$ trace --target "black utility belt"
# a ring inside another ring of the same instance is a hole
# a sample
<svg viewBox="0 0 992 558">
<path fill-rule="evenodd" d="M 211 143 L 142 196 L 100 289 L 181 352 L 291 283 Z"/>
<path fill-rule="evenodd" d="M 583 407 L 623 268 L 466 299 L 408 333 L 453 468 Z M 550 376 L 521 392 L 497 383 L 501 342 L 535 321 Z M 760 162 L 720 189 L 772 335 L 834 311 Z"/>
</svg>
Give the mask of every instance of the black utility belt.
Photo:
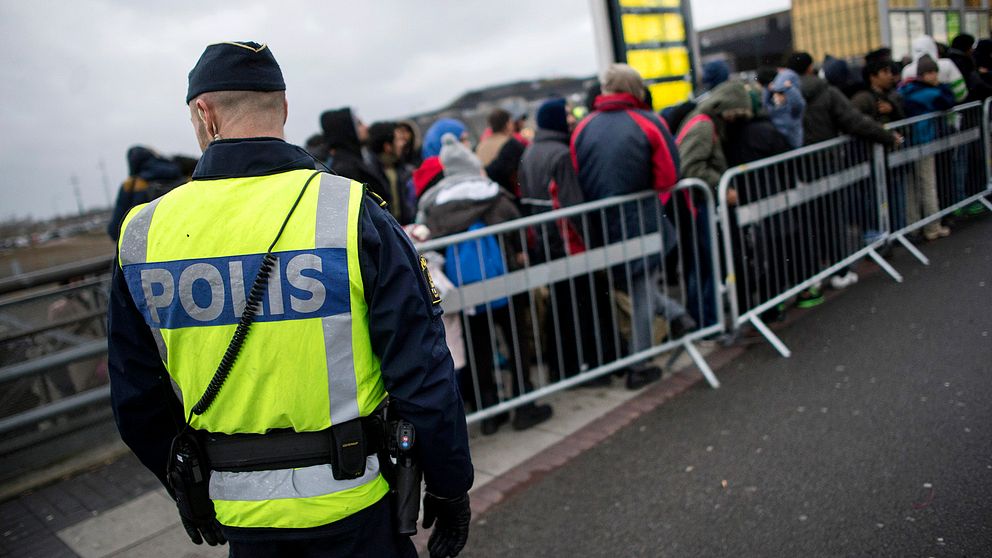
<svg viewBox="0 0 992 558">
<path fill-rule="evenodd" d="M 367 457 L 381 452 L 386 449 L 384 424 L 379 416 L 368 416 L 342 423 L 321 431 L 311 432 L 297 432 L 287 429 L 273 430 L 263 434 L 228 434 L 201 432 L 207 457 L 212 470 L 240 472 L 297 468 L 330 463 L 335 480 L 346 480 L 360 477 L 365 474 Z"/>
</svg>

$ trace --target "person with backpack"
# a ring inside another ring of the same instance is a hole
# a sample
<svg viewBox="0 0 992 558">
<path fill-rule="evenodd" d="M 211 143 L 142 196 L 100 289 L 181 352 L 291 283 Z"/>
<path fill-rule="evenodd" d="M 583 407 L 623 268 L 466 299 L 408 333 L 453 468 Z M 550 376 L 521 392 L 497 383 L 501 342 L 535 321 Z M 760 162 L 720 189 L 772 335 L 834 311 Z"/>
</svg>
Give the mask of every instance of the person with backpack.
<svg viewBox="0 0 992 558">
<path fill-rule="evenodd" d="M 130 148 L 127 153 L 129 176 L 121 185 L 107 230 L 108 235 L 116 242 L 118 240 L 121 224 L 130 209 L 138 205 L 152 201 L 189 180 L 189 176 L 185 175 L 179 164 L 160 155 L 150 148 L 138 145 Z"/>
<path fill-rule="evenodd" d="M 424 194 L 418 205 L 418 222 L 427 226 L 435 238 L 478 229 L 512 220 L 521 217 L 513 195 L 485 175 L 480 161 L 454 134 L 444 134 L 440 151 L 440 162 L 444 170 L 444 178 Z M 502 298 L 464 311 L 466 324 L 464 331 L 470 350 L 471 378 L 462 377 L 462 393 L 471 402 L 478 388 L 477 411 L 500 403 L 497 383 L 499 347 L 496 342 L 497 336 L 491 325 L 501 333 L 507 344 L 507 359 L 512 372 L 514 397 L 532 390 L 528 341 L 519 335 L 522 312 L 526 306 L 518 299 Z M 445 274 L 456 287 L 505 275 L 524 260 L 523 246 L 519 245 L 516 234 L 507 234 L 501 240 L 492 235 L 450 246 L 445 253 Z M 515 430 L 528 429 L 549 419 L 554 414 L 550 405 L 529 403 L 515 409 L 512 423 Z M 482 434 L 493 435 L 509 418 L 507 412 L 482 421 Z"/>
<path fill-rule="evenodd" d="M 685 120 L 676 137 L 683 178 L 699 178 L 716 193 L 721 177 L 728 167 L 722 145 L 726 142 L 726 127 L 732 121 L 752 118 L 751 100 L 742 82 L 726 82 L 713 90 Z M 685 203 L 677 206 L 682 252 L 683 267 L 688 275 L 688 309 L 696 321 L 706 326 L 716 323 L 717 311 L 715 304 L 716 276 L 711 264 L 711 252 L 713 248 L 709 243 L 709 218 L 705 203 L 694 203 L 691 209 Z M 728 189 L 727 204 L 736 205 L 736 192 Z"/>
</svg>

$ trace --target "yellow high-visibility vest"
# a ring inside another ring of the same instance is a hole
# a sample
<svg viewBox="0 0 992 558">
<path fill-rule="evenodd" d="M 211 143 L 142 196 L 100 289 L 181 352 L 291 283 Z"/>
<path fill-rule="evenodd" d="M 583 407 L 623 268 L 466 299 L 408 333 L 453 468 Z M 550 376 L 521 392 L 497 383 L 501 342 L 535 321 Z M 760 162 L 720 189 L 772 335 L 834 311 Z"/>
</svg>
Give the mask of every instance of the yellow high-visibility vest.
<svg viewBox="0 0 992 558">
<path fill-rule="evenodd" d="M 217 433 L 264 433 L 272 429 L 292 429 L 298 432 L 318 431 L 372 413 L 386 396 L 379 361 L 373 352 L 368 329 L 368 313 L 359 261 L 359 216 L 365 190 L 360 183 L 322 173 L 313 178 L 272 252 L 279 258 L 267 282 L 262 307 L 226 383 L 207 412 L 192 418 L 191 427 Z M 233 335 L 262 258 L 313 170 L 295 170 L 269 176 L 193 181 L 131 211 L 123 223 L 119 244 L 119 260 L 131 295 L 151 330 L 187 415 L 208 385 Z M 354 480 L 335 481 L 329 464 L 268 471 L 212 472 L 209 486 L 219 522 L 234 527 L 308 528 L 337 521 L 377 502 L 389 491 L 375 455 L 367 457 L 366 475 Z"/>
</svg>

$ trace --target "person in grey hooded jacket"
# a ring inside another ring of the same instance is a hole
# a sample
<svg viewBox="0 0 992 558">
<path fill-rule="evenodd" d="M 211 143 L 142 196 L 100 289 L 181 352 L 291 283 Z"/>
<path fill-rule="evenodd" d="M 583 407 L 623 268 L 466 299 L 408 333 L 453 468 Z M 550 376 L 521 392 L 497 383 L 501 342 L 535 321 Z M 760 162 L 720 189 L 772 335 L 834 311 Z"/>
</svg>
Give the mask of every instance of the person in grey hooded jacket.
<svg viewBox="0 0 992 558">
<path fill-rule="evenodd" d="M 779 69 L 770 83 L 765 84 L 762 101 L 762 105 L 770 121 L 781 134 L 785 137 L 792 148 L 800 148 L 803 144 L 803 121 L 806 108 L 806 103 L 799 88 L 800 79 L 797 72 L 784 68 Z"/>
</svg>

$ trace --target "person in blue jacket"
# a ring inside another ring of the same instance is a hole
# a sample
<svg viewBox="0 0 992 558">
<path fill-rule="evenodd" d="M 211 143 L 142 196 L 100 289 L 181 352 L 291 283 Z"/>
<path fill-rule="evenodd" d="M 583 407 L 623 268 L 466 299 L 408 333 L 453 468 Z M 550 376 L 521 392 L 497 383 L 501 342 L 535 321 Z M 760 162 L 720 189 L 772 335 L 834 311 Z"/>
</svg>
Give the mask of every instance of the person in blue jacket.
<svg viewBox="0 0 992 558">
<path fill-rule="evenodd" d="M 955 96 L 950 84 L 940 82 L 938 63 L 927 54 L 917 60 L 917 76 L 908 80 L 897 90 L 903 100 L 904 108 L 907 118 L 950 109 L 955 105 Z M 909 223 L 913 223 L 922 217 L 936 214 L 940 210 L 936 180 L 936 162 L 933 155 L 922 157 L 917 163 L 911 186 L 907 191 L 907 218 Z M 934 117 L 912 124 L 909 129 L 908 144 L 919 145 L 934 142 L 944 123 L 943 117 Z M 927 241 L 950 235 L 950 229 L 942 225 L 938 219 L 924 226 L 923 234 Z"/>
</svg>

